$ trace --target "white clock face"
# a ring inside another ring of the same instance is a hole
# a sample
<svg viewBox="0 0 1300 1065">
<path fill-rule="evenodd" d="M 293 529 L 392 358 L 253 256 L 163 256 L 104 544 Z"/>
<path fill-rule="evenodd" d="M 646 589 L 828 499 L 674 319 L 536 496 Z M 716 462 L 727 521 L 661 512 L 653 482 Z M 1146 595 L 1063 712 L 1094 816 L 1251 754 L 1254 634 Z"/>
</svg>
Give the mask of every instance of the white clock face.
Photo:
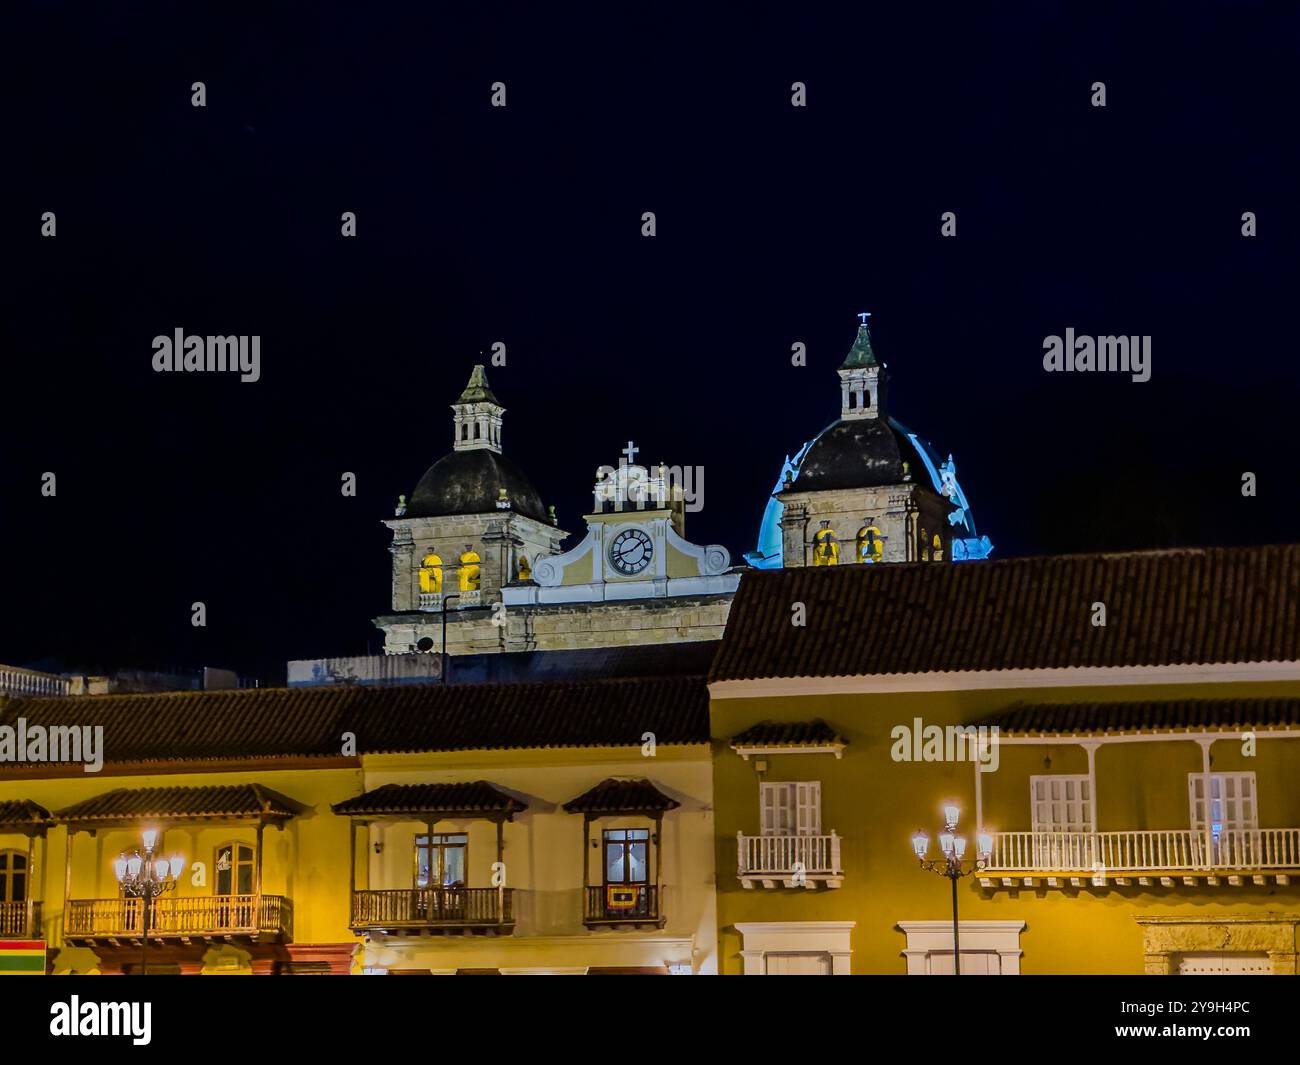
<svg viewBox="0 0 1300 1065">
<path fill-rule="evenodd" d="M 621 532 L 615 537 L 610 546 L 609 555 L 611 565 L 617 573 L 627 576 L 638 574 L 649 566 L 653 552 L 653 543 L 650 537 L 640 529 L 629 529 Z"/>
</svg>

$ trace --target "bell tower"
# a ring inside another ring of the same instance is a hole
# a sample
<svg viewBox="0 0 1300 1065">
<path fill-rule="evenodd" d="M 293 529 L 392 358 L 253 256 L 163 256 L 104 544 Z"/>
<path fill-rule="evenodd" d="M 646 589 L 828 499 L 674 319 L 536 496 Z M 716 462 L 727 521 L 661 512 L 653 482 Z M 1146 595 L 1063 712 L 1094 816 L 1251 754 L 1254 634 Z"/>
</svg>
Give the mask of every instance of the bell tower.
<svg viewBox="0 0 1300 1065">
<path fill-rule="evenodd" d="M 871 316 L 868 311 L 858 315 L 860 322 L 855 340 L 849 352 L 837 372 L 841 380 L 841 393 L 842 401 L 841 418 L 845 420 L 867 418 L 875 419 L 881 416 L 884 386 L 883 374 L 884 368 L 877 360 L 873 350 L 867 320 Z"/>
<path fill-rule="evenodd" d="M 500 455 L 502 418 L 505 409 L 496 398 L 489 387 L 484 365 L 474 365 L 468 384 L 453 407 L 455 428 L 454 451 L 489 450 Z"/>
</svg>

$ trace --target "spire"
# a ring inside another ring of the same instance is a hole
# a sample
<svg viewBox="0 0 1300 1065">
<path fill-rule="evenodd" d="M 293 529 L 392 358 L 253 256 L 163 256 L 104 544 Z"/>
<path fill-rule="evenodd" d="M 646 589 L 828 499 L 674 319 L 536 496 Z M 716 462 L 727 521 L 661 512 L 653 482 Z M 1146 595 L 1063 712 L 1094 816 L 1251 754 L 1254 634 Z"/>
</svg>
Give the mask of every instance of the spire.
<svg viewBox="0 0 1300 1065">
<path fill-rule="evenodd" d="M 492 392 L 488 383 L 484 366 L 480 364 L 474 366 L 466 387 L 457 402 L 461 404 L 485 402 L 500 405 L 498 401 Z"/>
<path fill-rule="evenodd" d="M 454 447 L 455 451 L 474 450 L 490 450 L 497 453 L 501 452 L 501 428 L 504 409 L 490 389 L 483 365 L 475 365 L 465 388 L 452 408 L 454 415 Z"/>
<path fill-rule="evenodd" d="M 874 353 L 867 321 L 870 316 L 870 312 L 863 312 L 858 315 L 860 322 L 855 340 L 840 368 L 842 370 L 873 368 L 879 365 Z"/>
<path fill-rule="evenodd" d="M 884 398 L 884 365 L 877 360 L 872 345 L 867 320 L 870 316 L 868 311 L 858 315 L 860 322 L 854 342 L 837 372 L 841 380 L 841 419 L 878 418 Z"/>
</svg>

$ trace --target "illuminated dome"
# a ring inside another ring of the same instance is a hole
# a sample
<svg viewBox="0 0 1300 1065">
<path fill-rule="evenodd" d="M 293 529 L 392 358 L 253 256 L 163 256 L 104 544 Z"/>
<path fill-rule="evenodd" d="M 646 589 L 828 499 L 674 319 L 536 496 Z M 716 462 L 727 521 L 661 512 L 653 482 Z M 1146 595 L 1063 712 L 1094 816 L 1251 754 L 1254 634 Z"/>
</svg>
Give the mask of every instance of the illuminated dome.
<svg viewBox="0 0 1300 1065">
<path fill-rule="evenodd" d="M 504 408 L 489 387 L 484 366 L 476 365 L 464 390 L 452 408 L 454 415 L 454 450 L 437 461 L 425 472 L 399 515 L 410 517 L 433 517 L 490 513 L 507 509 L 549 525 L 553 524 L 537 490 L 517 466 L 501 454 L 501 431 Z"/>
<path fill-rule="evenodd" d="M 744 555 L 750 565 L 763 569 L 783 567 L 782 527 L 782 492 L 832 491 L 928 481 L 954 508 L 947 518 L 952 526 L 952 561 L 989 557 L 993 547 L 987 536 L 978 536 L 970 508 L 956 477 L 956 466 L 951 454 L 946 460 L 927 442 L 886 413 L 885 367 L 875 356 L 864 314 L 852 347 L 840 367 L 842 415 L 792 457 L 787 456 L 763 516 L 757 549 Z"/>
</svg>

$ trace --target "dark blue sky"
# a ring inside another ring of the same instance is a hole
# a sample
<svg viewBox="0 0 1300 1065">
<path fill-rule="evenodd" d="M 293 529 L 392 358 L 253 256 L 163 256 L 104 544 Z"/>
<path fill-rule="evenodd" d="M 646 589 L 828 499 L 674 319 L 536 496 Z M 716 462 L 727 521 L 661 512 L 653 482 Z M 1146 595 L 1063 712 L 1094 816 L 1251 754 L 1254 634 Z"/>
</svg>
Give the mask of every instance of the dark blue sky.
<svg viewBox="0 0 1300 1065">
<path fill-rule="evenodd" d="M 508 366 L 490 377 L 507 410 L 504 446 L 577 532 L 595 470 L 634 437 L 646 460 L 705 466 L 705 510 L 688 521 L 690 538 L 747 551 L 781 460 L 837 415 L 837 367 L 863 309 L 893 375 L 892 412 L 957 460 L 961 480 L 997 555 L 1294 539 L 1296 509 L 1291 481 L 1300 164 L 1293 113 L 1300 86 L 1300 24 L 1276 5 L 1033 5 L 870 5 L 858 11 L 760 3 L 737 15 L 662 8 L 567 14 L 497 5 L 479 19 L 444 4 L 380 13 L 357 6 L 223 4 L 210 15 L 34 3 L 7 14 L 4 312 L 0 317 L 0 661 L 98 665 L 217 664 L 273 678 L 285 660 L 377 647 L 369 619 L 387 607 L 390 564 L 382 518 L 451 442 L 450 403 L 494 340 L 508 343 Z M 151 372 L 152 337 L 175 330 L 262 336 L 261 382 Z M 1065 331 L 1152 336 L 1153 379 L 1044 374 L 1042 338 Z M 339 237 L 342 211 L 357 212 L 359 237 Z M 192 601 L 208 603 L 208 628 L 189 626 Z M 940 214 L 957 213 L 957 239 L 939 237 Z M 58 213 L 58 237 L 39 237 L 44 210 Z M 491 82 L 507 83 L 506 109 L 489 107 Z M 358 474 L 358 498 L 340 496 L 341 472 Z M 794 80 L 807 83 L 808 108 L 789 106 Z M 1259 475 L 1258 497 L 1240 496 L 1243 471 Z M 207 108 L 189 106 L 194 80 L 207 83 Z M 45 470 L 58 473 L 58 497 L 40 497 Z M 808 344 L 808 367 L 789 365 L 794 341 Z M 1258 214 L 1259 236 L 1240 236 L 1245 210 Z M 639 236 L 645 210 L 657 213 L 658 236 Z M 1089 106 L 1095 80 L 1107 83 L 1107 107 Z"/>
</svg>

